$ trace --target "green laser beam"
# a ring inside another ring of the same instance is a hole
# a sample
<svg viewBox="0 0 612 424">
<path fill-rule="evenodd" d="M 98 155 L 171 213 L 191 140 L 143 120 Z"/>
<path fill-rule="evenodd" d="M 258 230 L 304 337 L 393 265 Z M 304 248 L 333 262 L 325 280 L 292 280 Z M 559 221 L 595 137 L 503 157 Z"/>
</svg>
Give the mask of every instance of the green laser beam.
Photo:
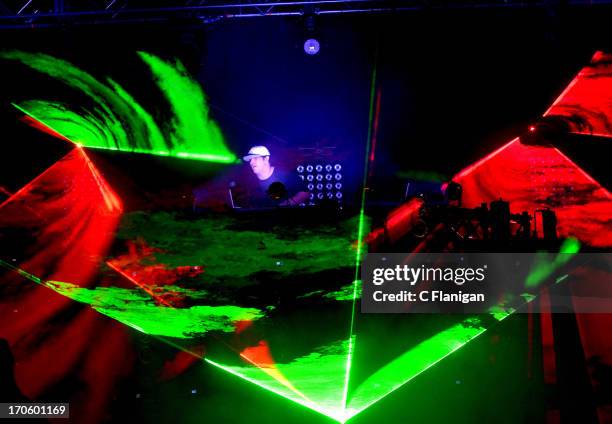
<svg viewBox="0 0 612 424">
<path fill-rule="evenodd" d="M 344 411 L 340 402 L 340 397 L 342 393 L 343 379 L 337 377 L 342 374 L 344 368 L 347 345 L 347 340 L 341 340 L 315 349 L 312 353 L 292 360 L 287 363 L 276 363 L 259 367 L 229 366 L 217 363 L 215 364 L 237 376 L 272 391 L 276 394 L 312 409 L 337 421 L 343 422 Z M 268 370 L 275 370 L 293 384 L 290 388 Z"/>
<path fill-rule="evenodd" d="M 187 153 L 201 153 L 198 149 L 199 145 L 205 146 L 204 152 L 215 155 L 235 158 L 225 147 L 223 136 L 218 125 L 209 117 L 209 107 L 205 96 L 200 85 L 190 77 L 181 62 L 177 60 L 175 63 L 166 62 L 151 54 L 144 52 L 138 52 L 139 57 L 149 66 L 158 87 L 166 98 L 174 113 L 171 123 L 171 130 L 168 136 L 176 150 Z"/>
<path fill-rule="evenodd" d="M 349 342 L 342 402 L 343 416 L 342 422 L 346 421 L 346 412 L 353 354 L 355 346 L 354 326 L 357 295 L 358 291 L 357 286 L 362 283 L 359 279 L 364 230 L 365 207 L 369 160 L 372 138 L 374 109 L 375 107 L 375 94 L 377 70 L 377 66 L 378 46 L 377 46 L 371 80 L 370 93 L 370 99 L 367 136 L 363 172 L 361 200 L 359 216 L 359 223 L 357 239 L 357 249 L 355 261 L 355 275 L 353 285 L 353 298 L 351 310 L 351 316 L 349 332 Z"/>
<path fill-rule="evenodd" d="M 28 279 L 73 300 L 90 306 L 98 312 L 148 335 L 153 335 L 186 339 L 202 336 L 212 331 L 231 332 L 235 330 L 235 321 L 256 320 L 262 318 L 264 314 L 261 310 L 254 308 L 245 308 L 231 305 L 215 306 L 192 306 L 188 308 L 171 308 L 156 305 L 151 297 L 138 290 L 134 290 L 115 287 L 96 287 L 92 289 L 81 287 L 71 283 L 56 281 L 44 281 L 26 271 L 13 266 L 6 261 L 0 260 L 1 265 L 18 273 Z"/>
<path fill-rule="evenodd" d="M 372 405 L 378 402 L 441 361 L 485 332 L 487 328 L 479 324 L 480 320 L 474 316 L 435 335 L 404 353 L 371 375 L 355 389 L 349 402 L 349 408 L 345 414 L 345 420 L 349 420 Z M 537 285 L 547 278 L 562 265 L 568 262 L 580 249 L 580 243 L 577 239 L 569 238 L 564 241 L 554 262 L 536 268 L 527 276 L 526 281 L 537 281 Z M 517 309 L 497 307 L 491 309 L 490 314 L 499 323 L 514 313 Z M 523 296 L 525 304 L 532 302 L 537 296 L 528 293 Z M 556 279 L 554 284 L 558 284 L 567 278 L 567 274 Z"/>
<path fill-rule="evenodd" d="M 237 221 L 228 215 L 211 215 L 201 220 L 181 219 L 180 214 L 162 211 L 158 212 L 131 212 L 124 214 L 116 238 L 120 240 L 134 240 L 143 237 L 149 246 L 160 249 L 154 256 L 155 260 L 172 268 L 181 266 L 187 263 L 204 265 L 207 284 L 219 284 L 221 288 L 231 284 L 244 284 L 257 281 L 256 274 L 262 272 L 270 272 L 279 277 L 290 278 L 300 275 L 313 275 L 320 272 L 342 269 L 349 285 L 354 256 L 352 243 L 357 225 L 357 217 L 336 221 L 334 225 L 322 224 L 315 229 L 297 224 L 288 228 L 271 231 L 236 227 Z"/>
<path fill-rule="evenodd" d="M 290 395 L 275 387 L 268 383 L 262 382 L 261 379 L 255 379 L 243 374 L 233 367 L 225 366 L 205 357 L 205 362 L 233 375 L 240 378 L 281 397 L 290 400 L 311 410 L 319 413 L 339 422 L 343 422 L 343 410 L 328 410 L 319 406 L 318 404 L 309 401 L 297 396 Z"/>
<path fill-rule="evenodd" d="M 393 360 L 366 379 L 352 394 L 346 414 L 346 418 L 349 419 L 391 394 L 453 353 L 487 330 L 481 327 L 465 327 L 461 324 L 456 324 L 424 341 Z"/>
<path fill-rule="evenodd" d="M 226 156 L 204 153 L 174 152 L 163 150 L 158 151 L 154 150 L 141 149 L 135 148 L 128 150 L 113 147 L 99 146 L 83 146 L 95 150 L 105 150 L 125 152 L 158 156 L 197 160 L 222 163 L 241 163 L 234 156 Z"/>
<path fill-rule="evenodd" d="M 11 51 L 0 53 L 0 58 L 17 61 L 57 80 L 85 96 L 88 106 L 68 104 L 59 101 L 35 100 L 24 101 L 17 106 L 19 110 L 75 143 L 85 147 L 190 159 L 223 163 L 235 163 L 238 159 L 227 147 L 220 128 L 210 117 L 206 98 L 199 84 L 190 77 L 180 62 L 165 62 L 153 55 L 139 52 L 139 56 L 149 67 L 153 75 L 153 81 L 166 99 L 173 115 L 170 121 L 158 124 L 144 107 L 118 83 L 109 78 L 103 83 L 70 63 L 44 54 Z"/>
<path fill-rule="evenodd" d="M 580 242 L 574 238 L 568 238 L 561 244 L 560 251 L 551 263 L 547 254 L 542 254 L 540 258 L 536 257 L 536 263 L 526 279 L 525 287 L 529 289 L 536 288 L 541 284 L 559 268 L 570 260 L 580 249 Z"/>
<path fill-rule="evenodd" d="M 154 305 L 151 299 L 139 291 L 112 287 L 83 288 L 69 283 L 54 281 L 45 281 L 28 272 L 0 259 L 0 266 L 11 270 L 28 279 L 75 301 L 89 305 L 98 312 L 134 329 L 187 352 L 191 352 L 163 337 L 190 338 L 201 336 L 208 331 L 233 331 L 235 327 L 231 323 L 237 320 L 249 320 L 261 317 L 261 311 L 252 308 L 224 307 L 204 307 L 202 316 L 194 311 L 194 307 L 184 309 L 163 307 Z M 228 366 L 207 358 L 206 362 L 278 395 L 338 421 L 342 421 L 343 411 L 334 395 L 341 391 L 342 380 L 335 378 L 342 373 L 346 348 L 343 343 L 325 346 L 308 355 L 295 359 L 288 363 L 273 364 L 280 374 L 284 376 L 299 390 L 291 390 L 274 378 L 264 372 L 265 367 L 251 366 Z"/>
<path fill-rule="evenodd" d="M 329 389 L 343 365 L 345 348 L 339 345 L 334 347 L 326 347 L 286 364 L 274 364 L 280 374 L 300 390 L 291 390 L 274 378 L 266 374 L 264 367 L 247 367 L 227 366 L 206 358 L 205 362 L 252 383 L 262 388 L 342 423 L 347 421 L 397 390 L 488 330 L 478 317 L 471 317 L 440 332 L 405 352 L 372 374 L 354 390 L 348 403 L 339 407 L 331 393 L 338 393 L 341 387 Z M 58 284 L 66 283 L 47 282 L 0 259 L 0 265 L 38 283 L 58 291 Z M 505 319 L 516 311 L 512 308 L 499 308 L 489 314 L 499 322 Z M 561 254 L 576 253 L 581 245 L 575 240 L 570 240 L 562 245 Z M 139 331 L 145 331 L 138 324 L 131 322 L 123 322 Z M 525 297 L 526 303 L 531 302 L 535 297 Z M 565 280 L 566 276 L 556 279 L 557 283 Z M 59 290 L 60 294 L 69 295 L 65 290 Z M 313 373 L 312 369 L 317 369 L 317 373 Z"/>
</svg>

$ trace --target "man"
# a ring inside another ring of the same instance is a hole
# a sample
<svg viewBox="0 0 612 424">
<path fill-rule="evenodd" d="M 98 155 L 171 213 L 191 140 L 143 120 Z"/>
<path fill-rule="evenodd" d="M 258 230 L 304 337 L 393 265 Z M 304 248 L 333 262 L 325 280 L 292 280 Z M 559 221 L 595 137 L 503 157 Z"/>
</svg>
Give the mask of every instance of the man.
<svg viewBox="0 0 612 424">
<path fill-rule="evenodd" d="M 255 202 L 260 206 L 298 206 L 307 202 L 310 196 L 303 188 L 303 184 L 295 174 L 281 170 L 270 163 L 270 152 L 266 146 L 253 146 L 243 158 L 244 161 L 248 163 L 259 184 L 259 192 Z"/>
</svg>

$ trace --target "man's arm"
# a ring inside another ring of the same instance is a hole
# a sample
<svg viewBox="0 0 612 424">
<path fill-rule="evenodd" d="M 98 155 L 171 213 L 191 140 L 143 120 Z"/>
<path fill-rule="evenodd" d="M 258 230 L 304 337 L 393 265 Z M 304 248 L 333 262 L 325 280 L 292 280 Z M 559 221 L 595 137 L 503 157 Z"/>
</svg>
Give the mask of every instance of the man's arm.
<svg viewBox="0 0 612 424">
<path fill-rule="evenodd" d="M 284 201 L 279 205 L 284 206 L 298 206 L 309 201 L 310 197 L 310 192 L 305 191 L 305 187 L 303 182 L 294 173 L 290 173 L 286 180 L 287 184 L 287 189 L 290 194 L 295 193 L 287 198 L 288 199 Z"/>
<path fill-rule="evenodd" d="M 307 192 L 298 192 L 297 194 L 280 203 L 279 205 L 282 206 L 298 206 L 303 203 L 307 202 L 310 196 L 311 195 Z"/>
<path fill-rule="evenodd" d="M 297 206 L 308 201 L 310 194 L 307 192 L 302 192 L 299 192 L 292 197 L 291 197 L 286 201 L 286 205 L 289 206 Z"/>
</svg>

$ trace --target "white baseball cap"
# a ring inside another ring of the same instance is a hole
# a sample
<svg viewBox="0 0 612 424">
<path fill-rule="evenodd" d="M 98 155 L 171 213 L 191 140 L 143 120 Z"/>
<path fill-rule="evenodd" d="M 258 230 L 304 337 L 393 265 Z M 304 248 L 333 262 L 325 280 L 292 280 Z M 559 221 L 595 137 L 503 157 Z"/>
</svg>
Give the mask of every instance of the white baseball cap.
<svg viewBox="0 0 612 424">
<path fill-rule="evenodd" d="M 270 152 L 267 147 L 263 146 L 255 146 L 251 147 L 247 155 L 243 157 L 243 160 L 248 162 L 249 161 L 253 158 L 255 157 L 259 157 L 270 156 Z"/>
</svg>

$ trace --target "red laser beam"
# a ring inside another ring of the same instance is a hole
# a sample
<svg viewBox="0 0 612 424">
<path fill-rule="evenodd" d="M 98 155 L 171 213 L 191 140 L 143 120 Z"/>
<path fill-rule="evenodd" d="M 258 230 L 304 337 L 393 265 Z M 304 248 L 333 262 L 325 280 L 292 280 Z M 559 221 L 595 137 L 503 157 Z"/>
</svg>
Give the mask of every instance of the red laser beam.
<svg viewBox="0 0 612 424">
<path fill-rule="evenodd" d="M 469 208 L 477 207 L 484 202 L 490 202 L 501 198 L 511 202 L 511 207 L 515 212 L 527 211 L 533 214 L 536 209 L 553 208 L 558 218 L 558 234 L 563 237 L 573 236 L 592 246 L 601 247 L 612 246 L 612 230 L 608 224 L 612 219 L 612 200 L 609 192 L 564 155 L 554 148 L 535 146 L 527 146 L 513 141 L 483 160 L 457 175 L 454 180 L 463 186 L 463 204 Z"/>
<path fill-rule="evenodd" d="M 42 132 L 50 135 L 54 137 L 74 144 L 72 141 L 60 133 L 56 131 L 47 125 L 29 115 L 24 115 L 19 119 L 26 124 Z"/>
<path fill-rule="evenodd" d="M 594 135 L 602 137 L 612 137 L 612 54 L 608 54 L 598 51 L 593 56 L 590 64 L 581 70 L 544 114 L 544 116 L 562 116 L 566 118 L 572 132 L 582 134 Z"/>
<path fill-rule="evenodd" d="M 168 307 L 173 307 L 173 305 L 166 301 L 161 297 L 156 294 L 149 288 L 146 285 L 142 284 L 137 280 L 133 278 L 125 272 L 120 269 L 117 266 L 113 265 L 111 261 L 106 261 L 106 263 L 109 267 L 128 280 L 137 286 L 141 288 L 146 292 L 153 298 L 158 302 Z"/>
<path fill-rule="evenodd" d="M 377 143 L 377 139 L 379 123 L 380 108 L 381 102 L 381 91 L 380 86 L 376 92 L 375 112 L 374 117 L 372 137 L 372 145 L 369 159 L 370 165 L 368 166 L 369 170 L 369 176 L 371 177 L 373 174 L 373 165 L 375 161 L 375 155 Z"/>
<path fill-rule="evenodd" d="M 28 398 L 37 399 L 46 396 L 66 378 L 79 382 L 78 387 L 84 388 L 73 415 L 100 422 L 116 380 L 130 369 L 130 350 L 124 327 L 83 306 L 81 310 L 73 301 L 42 286 L 26 283 L 15 272 L 3 275 L 2 285 L 10 289 L 0 305 L 0 316 L 14 318 L 5 321 L 0 328 L 0 337 L 8 340 L 16 360 L 15 374 L 19 387 Z M 16 267 L 45 280 L 67 281 L 82 287 L 87 287 L 94 283 L 102 259 L 107 255 L 122 213 L 121 201 L 83 151 L 75 148 L 3 202 L 0 206 L 0 233 L 9 234 L 5 229 L 27 235 L 18 240 L 20 247 L 11 261 Z M 9 239 L 4 239 L 8 247 L 13 246 Z M 49 366 L 50 357 L 54 366 Z"/>
<path fill-rule="evenodd" d="M 164 264 L 156 262 L 155 253 L 162 251 L 147 245 L 143 240 L 138 239 L 134 241 L 127 240 L 128 253 L 115 257 L 107 261 L 107 265 L 138 286 L 154 297 L 159 303 L 175 306 L 179 306 L 184 299 L 185 295 L 175 291 L 168 290 L 164 291 L 164 286 L 168 286 L 174 284 L 181 278 L 193 278 L 205 272 L 202 266 L 181 266 L 173 268 L 169 268 Z"/>
</svg>

